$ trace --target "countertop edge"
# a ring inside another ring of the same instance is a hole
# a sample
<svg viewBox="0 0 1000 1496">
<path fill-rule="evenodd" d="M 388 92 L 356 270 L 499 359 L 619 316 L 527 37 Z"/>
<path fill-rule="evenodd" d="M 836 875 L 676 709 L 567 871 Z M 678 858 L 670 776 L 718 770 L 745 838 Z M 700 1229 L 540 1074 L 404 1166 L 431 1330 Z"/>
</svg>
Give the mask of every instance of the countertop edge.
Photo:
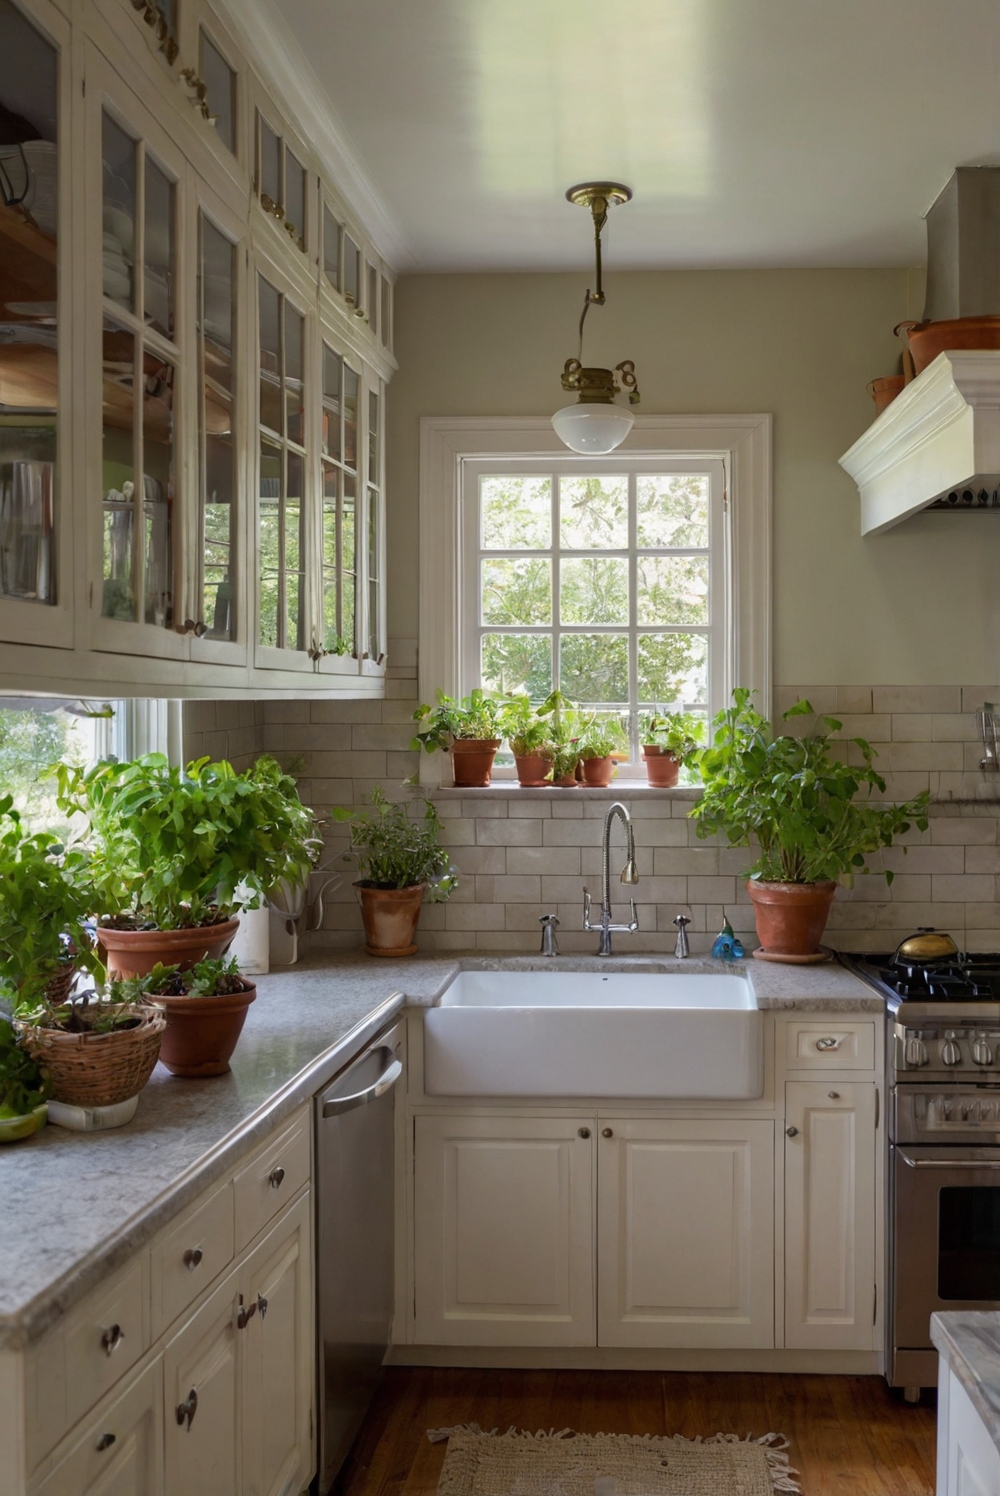
<svg viewBox="0 0 1000 1496">
<path fill-rule="evenodd" d="M 932 1314 L 930 1325 L 931 1340 L 938 1350 L 943 1362 L 959 1381 L 983 1422 L 994 1445 L 1000 1450 L 1000 1313 L 989 1311 L 959 1311 Z M 990 1389 L 970 1360 L 968 1346 L 962 1343 L 963 1331 L 965 1336 L 972 1336 L 976 1347 L 990 1363 L 996 1380 Z"/>
<path fill-rule="evenodd" d="M 357 1052 L 401 1011 L 407 999 L 398 990 L 380 1003 L 339 1040 L 319 1054 L 238 1125 L 215 1144 L 148 1205 L 24 1307 L 16 1316 L 0 1316 L 0 1351 L 20 1351 L 32 1343 L 110 1273 L 122 1266 L 231 1165 L 267 1137 L 291 1112 L 308 1099 L 354 1057 Z"/>
</svg>

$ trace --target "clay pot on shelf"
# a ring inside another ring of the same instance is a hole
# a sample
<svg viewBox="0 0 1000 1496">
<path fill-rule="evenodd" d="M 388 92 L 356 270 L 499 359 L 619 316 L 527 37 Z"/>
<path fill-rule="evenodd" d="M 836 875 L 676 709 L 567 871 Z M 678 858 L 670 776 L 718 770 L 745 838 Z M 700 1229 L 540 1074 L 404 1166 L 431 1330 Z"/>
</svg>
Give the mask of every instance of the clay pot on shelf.
<svg viewBox="0 0 1000 1496">
<path fill-rule="evenodd" d="M 876 417 L 881 414 L 904 388 L 905 380 L 904 375 L 897 375 L 873 379 L 867 386 L 867 390 L 875 405 Z"/>
<path fill-rule="evenodd" d="M 542 787 L 548 783 L 546 777 L 552 766 L 552 758 L 550 754 L 535 753 L 531 754 L 514 754 L 518 782 L 523 787 Z"/>
<path fill-rule="evenodd" d="M 490 785 L 493 763 L 501 740 L 454 739 L 450 749 L 454 785 L 458 787 L 486 787 Z"/>
<path fill-rule="evenodd" d="M 243 978 L 243 991 L 215 996 L 185 995 L 172 996 L 156 994 L 147 1000 L 163 1009 L 166 1020 L 160 1051 L 160 1060 L 171 1073 L 180 1077 L 197 1078 L 221 1075 L 230 1071 L 230 1061 L 245 1023 L 248 1007 L 256 998 L 256 985 Z"/>
<path fill-rule="evenodd" d="M 914 374 L 918 376 L 941 352 L 949 350 L 1000 350 L 1000 315 L 979 316 L 921 322 L 904 322 L 897 325 L 895 333 L 903 332 L 913 362 Z"/>
<path fill-rule="evenodd" d="M 384 957 L 400 957 L 413 955 L 416 951 L 415 934 L 421 910 L 425 883 L 401 889 L 382 888 L 362 882 L 354 882 L 361 907 L 368 955 Z"/>
<path fill-rule="evenodd" d="M 679 759 L 658 744 L 647 744 L 642 747 L 643 758 L 646 765 L 648 781 L 651 785 L 659 787 L 673 787 L 677 785 L 681 764 Z"/>
<path fill-rule="evenodd" d="M 113 977 L 146 976 L 158 962 L 167 965 L 175 965 L 186 971 L 205 958 L 219 959 L 227 951 L 239 926 L 239 919 L 235 917 L 212 924 L 174 930 L 133 930 L 98 926 L 98 940 L 106 953 L 108 974 Z"/>
<path fill-rule="evenodd" d="M 837 886 L 834 881 L 807 883 L 769 882 L 750 878 L 745 885 L 754 907 L 757 931 L 764 953 L 777 958 L 808 961 L 817 957 Z"/>
<path fill-rule="evenodd" d="M 614 757 L 610 756 L 585 758 L 580 761 L 583 784 L 589 786 L 605 787 L 611 785 L 616 766 Z"/>
</svg>

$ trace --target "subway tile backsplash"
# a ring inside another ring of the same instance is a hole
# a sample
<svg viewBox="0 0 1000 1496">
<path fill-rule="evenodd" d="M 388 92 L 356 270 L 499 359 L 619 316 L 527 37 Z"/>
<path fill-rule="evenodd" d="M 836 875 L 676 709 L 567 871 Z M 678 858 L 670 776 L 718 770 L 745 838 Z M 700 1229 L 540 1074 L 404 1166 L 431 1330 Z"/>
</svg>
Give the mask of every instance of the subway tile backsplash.
<svg viewBox="0 0 1000 1496">
<path fill-rule="evenodd" d="M 748 860 L 745 851 L 698 839 L 688 814 L 696 792 L 649 790 L 618 781 L 611 792 L 578 789 L 529 791 L 506 785 L 478 792 L 434 791 L 446 843 L 463 878 L 448 904 L 424 906 L 417 938 L 422 949 L 530 951 L 539 947 L 539 914 L 558 913 L 560 949 L 568 952 L 591 951 L 596 937 L 581 930 L 584 884 L 599 899 L 601 823 L 611 796 L 625 803 L 634 819 L 640 884 L 634 889 L 640 926 L 637 934 L 616 936 L 619 951 L 672 951 L 675 913 L 689 914 L 692 951 L 706 951 L 726 916 L 749 943 L 755 941 L 751 906 L 740 876 Z M 984 701 L 1000 698 L 997 686 L 873 687 L 777 687 L 774 710 L 779 713 L 801 697 L 844 723 L 843 735 L 871 741 L 891 798 L 906 798 L 926 788 L 933 796 L 929 827 L 882 855 L 881 865 L 896 873 L 891 887 L 873 874 L 838 892 L 825 938 L 834 947 L 858 950 L 888 949 L 921 924 L 946 928 L 969 950 L 1000 950 L 1000 834 L 1000 776 L 981 775 L 976 713 Z M 242 768 L 257 751 L 272 752 L 298 775 L 303 798 L 325 816 L 334 804 L 356 804 L 380 781 L 394 797 L 409 794 L 400 781 L 416 772 L 419 756 L 409 751 L 416 692 L 415 652 L 396 649 L 385 701 L 194 702 L 185 709 L 186 755 L 230 756 Z M 349 864 L 339 861 L 348 841 L 345 829 L 328 822 L 325 829 L 332 871 L 343 871 L 343 884 L 327 894 L 324 927 L 307 939 L 332 947 L 361 944 L 361 923 Z M 617 866 L 621 828 L 614 828 L 613 868 Z"/>
</svg>

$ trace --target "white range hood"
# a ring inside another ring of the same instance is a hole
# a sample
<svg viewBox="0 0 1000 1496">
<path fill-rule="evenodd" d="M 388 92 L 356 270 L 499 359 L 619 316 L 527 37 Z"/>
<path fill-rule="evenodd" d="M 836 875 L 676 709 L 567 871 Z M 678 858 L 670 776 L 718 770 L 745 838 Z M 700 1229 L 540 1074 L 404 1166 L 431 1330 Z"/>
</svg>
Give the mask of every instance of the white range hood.
<svg viewBox="0 0 1000 1496">
<path fill-rule="evenodd" d="M 1000 351 L 973 350 L 943 352 L 915 379 L 895 399 L 839 461 L 861 492 L 862 534 L 878 533 L 933 505 L 938 508 L 977 509 L 998 507 L 997 491 L 1000 487 Z"/>
</svg>

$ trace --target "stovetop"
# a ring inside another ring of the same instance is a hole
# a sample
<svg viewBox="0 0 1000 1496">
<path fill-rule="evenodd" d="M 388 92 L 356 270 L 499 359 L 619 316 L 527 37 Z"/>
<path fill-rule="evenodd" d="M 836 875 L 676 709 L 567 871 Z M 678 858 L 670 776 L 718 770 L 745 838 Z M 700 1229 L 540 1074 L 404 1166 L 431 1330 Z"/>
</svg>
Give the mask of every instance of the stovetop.
<svg viewBox="0 0 1000 1496">
<path fill-rule="evenodd" d="M 866 977 L 880 990 L 896 1000 L 892 1006 L 904 1006 L 910 1003 L 963 1004 L 1000 1003 L 1000 953 L 984 953 L 964 954 L 931 962 L 903 963 L 893 960 L 892 953 L 876 953 L 848 957 L 848 963 L 853 970 Z"/>
</svg>

